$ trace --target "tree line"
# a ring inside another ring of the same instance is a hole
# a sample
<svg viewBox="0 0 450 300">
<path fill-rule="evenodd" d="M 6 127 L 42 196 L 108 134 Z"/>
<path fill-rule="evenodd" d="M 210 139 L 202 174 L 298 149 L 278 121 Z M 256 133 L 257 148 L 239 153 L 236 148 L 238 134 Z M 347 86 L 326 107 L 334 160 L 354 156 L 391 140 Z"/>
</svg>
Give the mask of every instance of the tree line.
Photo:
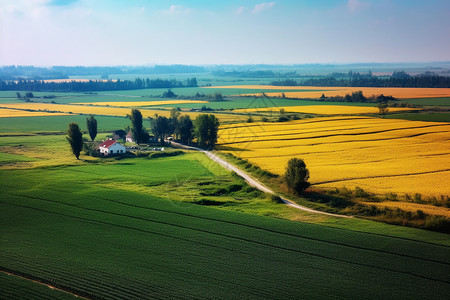
<svg viewBox="0 0 450 300">
<path fill-rule="evenodd" d="M 411 76 L 403 72 L 395 72 L 393 75 L 387 78 L 379 76 L 354 76 L 347 78 L 338 79 L 334 77 L 312 78 L 300 82 L 292 79 L 288 79 L 275 81 L 272 81 L 271 84 L 277 86 L 322 86 L 345 87 L 406 87 L 429 88 L 450 88 L 450 77 L 438 76 L 439 75 L 417 76 Z"/>
<path fill-rule="evenodd" d="M 0 80 L 0 90 L 9 91 L 7 90 L 28 91 L 50 91 L 73 92 L 88 92 L 118 90 L 131 90 L 136 89 L 159 88 L 195 87 L 199 86 L 195 77 L 194 78 L 190 78 L 185 81 L 181 81 L 173 79 L 153 79 L 147 78 L 145 79 L 137 78 L 133 80 L 91 80 L 84 82 L 74 80 L 62 82 L 47 82 L 40 80 L 29 80 L 7 81 Z"/>
<path fill-rule="evenodd" d="M 149 118 L 152 133 L 163 145 L 167 137 L 174 135 L 177 140 L 189 146 L 195 137 L 199 147 L 209 150 L 213 149 L 218 140 L 219 120 L 212 114 L 200 114 L 193 122 L 189 115 L 182 115 L 178 109 L 172 109 L 171 113 L 169 118 L 157 115 L 153 118 Z M 143 117 L 139 109 L 132 109 L 131 113 L 127 116 L 131 122 L 131 131 L 133 139 L 137 144 L 149 142 L 150 135 L 143 125 Z M 84 144 L 81 130 L 77 123 L 71 122 L 68 126 L 67 139 L 71 147 L 72 152 L 78 160 Z M 97 134 L 97 121 L 92 114 L 86 120 L 87 129 L 92 142 L 93 142 Z M 124 136 L 126 131 L 121 130 Z"/>
</svg>

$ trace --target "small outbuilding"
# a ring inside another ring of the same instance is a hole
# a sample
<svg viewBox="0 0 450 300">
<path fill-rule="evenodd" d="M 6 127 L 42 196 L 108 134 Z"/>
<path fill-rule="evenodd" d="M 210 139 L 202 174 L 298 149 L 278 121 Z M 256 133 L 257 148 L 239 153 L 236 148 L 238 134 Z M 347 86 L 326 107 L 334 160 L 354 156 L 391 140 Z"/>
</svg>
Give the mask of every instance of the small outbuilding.
<svg viewBox="0 0 450 300">
<path fill-rule="evenodd" d="M 126 136 L 126 142 L 132 143 L 136 143 L 135 142 L 133 138 L 131 130 Z"/>
<path fill-rule="evenodd" d="M 116 140 L 111 139 L 104 142 L 99 146 L 100 154 L 105 156 L 112 155 L 122 155 L 126 153 L 126 147 L 121 144 L 116 141 Z"/>
</svg>

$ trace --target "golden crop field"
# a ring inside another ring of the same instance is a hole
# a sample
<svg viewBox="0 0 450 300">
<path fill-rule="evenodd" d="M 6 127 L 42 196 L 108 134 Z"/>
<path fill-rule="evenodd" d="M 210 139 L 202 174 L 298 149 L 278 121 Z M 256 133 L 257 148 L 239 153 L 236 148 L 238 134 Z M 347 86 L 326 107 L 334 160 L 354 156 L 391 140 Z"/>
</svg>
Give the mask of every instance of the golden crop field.
<svg viewBox="0 0 450 300">
<path fill-rule="evenodd" d="M 450 124 L 350 116 L 298 120 L 284 123 L 256 123 L 221 126 L 218 149 L 249 160 L 262 168 L 278 174 L 283 174 L 288 160 L 293 157 L 303 158 L 310 171 L 312 184 L 323 188 L 344 187 L 353 188 L 357 186 L 369 191 L 381 194 L 390 192 L 411 194 L 418 193 L 431 196 L 450 195 Z"/>
<path fill-rule="evenodd" d="M 116 107 L 112 107 L 90 106 L 86 105 L 64 104 L 40 103 L 8 103 L 1 106 L 8 109 L 15 109 L 22 110 L 26 109 L 36 111 L 36 113 L 48 113 L 45 111 L 59 112 L 63 113 L 84 114 L 104 115 L 111 116 L 125 116 L 131 112 L 131 108 Z M 170 117 L 170 110 L 162 110 L 140 109 L 141 112 L 144 118 L 150 117 L 154 117 L 155 113 L 161 116 Z M 241 119 L 243 117 L 230 114 L 215 114 L 220 121 L 225 122 L 229 122 Z M 201 113 L 197 112 L 181 112 L 183 114 L 189 115 L 193 120 Z M 52 113 L 51 115 L 57 115 Z"/>
<path fill-rule="evenodd" d="M 101 106 L 124 107 L 134 107 L 155 106 L 161 105 L 182 104 L 186 104 L 193 103 L 191 104 L 200 103 L 209 103 L 208 101 L 194 100 L 168 100 L 164 101 L 145 101 L 123 102 L 102 102 L 80 103 L 74 103 L 72 104 L 79 105 L 84 105 Z"/>
<path fill-rule="evenodd" d="M 379 88 L 375 87 L 325 87 L 303 86 L 276 86 L 254 85 L 241 85 L 237 86 L 227 86 L 205 87 L 206 88 L 213 88 L 217 89 L 222 88 L 244 89 L 267 90 L 277 90 L 280 92 L 272 92 L 266 93 L 267 96 L 274 97 L 281 97 L 283 92 L 287 98 L 319 98 L 323 94 L 328 97 L 335 96 L 345 96 L 345 94 L 350 94 L 356 91 L 362 91 L 365 96 L 368 97 L 374 95 L 390 95 L 399 99 L 416 98 L 443 97 L 450 97 L 450 88 L 387 88 L 383 87 Z M 261 93 L 250 93 L 242 95 L 252 96 L 255 95 L 261 96 Z M 290 90 L 297 90 L 294 92 L 288 90 Z M 297 91 L 299 90 L 305 90 L 303 91 Z"/>
<path fill-rule="evenodd" d="M 306 106 L 302 106 L 270 107 L 258 108 L 242 109 L 234 110 L 234 112 L 242 113 L 265 112 L 272 112 L 277 114 L 282 109 L 287 113 L 291 112 L 296 113 L 320 114 L 327 115 L 354 114 L 359 114 L 378 113 L 379 111 L 377 107 L 350 106 L 340 105 L 310 105 Z M 415 108 L 408 108 L 390 107 L 389 110 L 391 112 L 408 111 L 415 110 L 420 110 Z"/>
<path fill-rule="evenodd" d="M 13 117 L 21 117 L 42 116 L 55 116 L 68 115 L 65 113 L 52 113 L 36 111 L 28 111 L 13 109 L 8 109 L 0 108 L 0 118 Z"/>
</svg>

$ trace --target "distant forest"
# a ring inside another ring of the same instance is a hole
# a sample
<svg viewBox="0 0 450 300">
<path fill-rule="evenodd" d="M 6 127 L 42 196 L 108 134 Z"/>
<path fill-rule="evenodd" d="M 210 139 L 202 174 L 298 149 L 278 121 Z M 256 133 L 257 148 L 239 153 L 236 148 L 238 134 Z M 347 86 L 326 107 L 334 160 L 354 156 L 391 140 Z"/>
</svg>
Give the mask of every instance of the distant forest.
<svg viewBox="0 0 450 300">
<path fill-rule="evenodd" d="M 169 80 L 157 79 L 142 79 L 138 78 L 134 80 L 119 80 L 115 81 L 109 80 L 91 80 L 84 82 L 75 81 L 75 80 L 64 82 L 47 82 L 40 80 L 29 80 L 7 81 L 0 80 L 0 90 L 9 91 L 31 91 L 74 92 L 110 91 L 113 90 L 127 90 L 153 88 L 165 88 L 188 87 L 196 87 L 198 86 L 196 78 L 190 78 L 183 82 L 173 79 Z"/>
<path fill-rule="evenodd" d="M 372 76 L 372 74 L 362 75 L 358 73 L 349 73 L 348 78 L 337 78 L 340 76 L 330 76 L 318 78 L 312 78 L 301 81 L 297 81 L 292 79 L 287 79 L 270 82 L 272 85 L 281 86 L 322 86 L 345 87 L 406 87 L 429 88 L 450 88 L 450 77 L 434 75 L 433 73 L 427 73 L 416 76 L 412 76 L 402 71 L 400 72 L 394 72 L 391 77 L 381 76 Z"/>
<path fill-rule="evenodd" d="M 201 73 L 206 72 L 205 68 L 201 66 L 173 65 L 162 66 L 158 65 L 150 67 L 141 66 L 139 67 L 125 66 L 103 67 L 68 66 L 54 66 L 49 68 L 32 66 L 15 66 L 13 65 L 0 67 L 0 80 L 16 80 L 20 79 L 29 80 L 56 79 L 69 79 L 69 76 L 87 76 L 98 75 L 102 76 L 102 79 L 107 79 L 109 75 L 136 74 L 172 74 L 195 73 Z"/>
</svg>

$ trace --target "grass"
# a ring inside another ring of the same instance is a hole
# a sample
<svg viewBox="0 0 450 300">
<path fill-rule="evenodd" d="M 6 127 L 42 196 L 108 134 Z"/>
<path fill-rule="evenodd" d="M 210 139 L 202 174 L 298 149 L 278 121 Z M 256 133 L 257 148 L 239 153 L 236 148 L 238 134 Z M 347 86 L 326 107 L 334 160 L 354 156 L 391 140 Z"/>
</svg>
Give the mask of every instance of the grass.
<svg viewBox="0 0 450 300">
<path fill-rule="evenodd" d="M 444 298 L 450 290 L 448 246 L 438 245 L 440 239 L 445 244 L 448 236 L 411 230 L 411 239 L 390 236 L 386 224 L 382 231 L 384 235 L 359 232 L 353 230 L 286 221 L 214 208 L 164 196 L 161 192 L 153 195 L 152 188 L 160 187 L 171 181 L 173 189 L 193 183 L 204 193 L 206 198 L 215 197 L 219 185 L 231 187 L 236 180 L 198 153 L 168 158 L 108 160 L 93 164 L 14 170 L 1 170 L 3 191 L 0 197 L 0 233 L 2 240 L 0 251 L 0 267 L 34 276 L 79 294 L 105 298 L 188 297 L 196 298 L 273 297 L 287 298 L 296 297 L 316 298 L 333 297 L 358 298 L 367 296 L 382 297 L 388 292 L 399 298 Z M 227 197 L 238 197 L 234 188 L 227 188 Z M 352 226 L 361 229 L 362 220 L 358 220 Z M 215 186 L 221 179 L 229 182 Z M 433 289 L 422 288 L 432 285 Z"/>
<path fill-rule="evenodd" d="M 78 123 L 82 130 L 87 130 L 86 125 L 86 116 L 82 115 L 70 115 L 66 116 L 51 116 L 29 117 L 0 118 L 0 133 L 21 133 L 44 132 L 63 132 L 67 130 L 67 127 L 70 122 L 74 122 Z M 130 125 L 130 119 L 123 117 L 116 117 L 96 116 L 99 131 L 117 130 L 123 128 L 128 125 Z"/>
</svg>

